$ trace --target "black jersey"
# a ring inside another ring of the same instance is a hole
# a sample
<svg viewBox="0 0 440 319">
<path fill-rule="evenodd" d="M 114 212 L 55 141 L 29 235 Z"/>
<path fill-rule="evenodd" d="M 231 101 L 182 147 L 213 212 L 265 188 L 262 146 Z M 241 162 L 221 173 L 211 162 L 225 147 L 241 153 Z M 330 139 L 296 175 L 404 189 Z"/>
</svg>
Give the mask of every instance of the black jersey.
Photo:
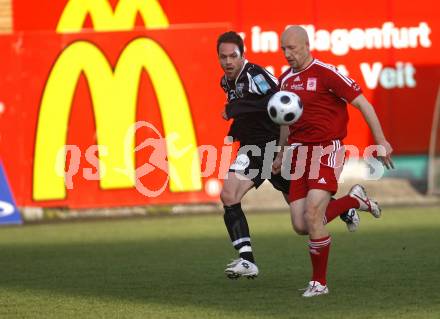
<svg viewBox="0 0 440 319">
<path fill-rule="evenodd" d="M 255 64 L 245 61 L 243 68 L 236 79 L 232 81 L 223 76 L 221 80 L 221 85 L 227 96 L 227 103 L 225 111 L 228 117 L 234 119 L 228 134 L 243 145 L 246 144 L 256 144 L 260 145 L 279 138 L 280 127 L 270 119 L 267 112 L 267 103 L 270 98 L 277 90 L 278 82 L 276 78 L 263 68 Z"/>
</svg>

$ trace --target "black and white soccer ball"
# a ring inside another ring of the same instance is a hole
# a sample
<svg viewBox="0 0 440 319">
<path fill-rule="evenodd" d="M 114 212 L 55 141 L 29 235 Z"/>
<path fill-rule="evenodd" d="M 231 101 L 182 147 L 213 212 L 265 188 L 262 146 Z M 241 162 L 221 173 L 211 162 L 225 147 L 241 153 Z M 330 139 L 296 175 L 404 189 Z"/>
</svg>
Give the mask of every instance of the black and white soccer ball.
<svg viewBox="0 0 440 319">
<path fill-rule="evenodd" d="M 267 110 L 270 118 L 276 123 L 280 125 L 289 125 L 294 123 L 299 120 L 303 112 L 303 106 L 300 99 L 298 95 L 292 92 L 288 91 L 279 91 L 272 96 L 269 101 L 267 106 Z"/>
</svg>

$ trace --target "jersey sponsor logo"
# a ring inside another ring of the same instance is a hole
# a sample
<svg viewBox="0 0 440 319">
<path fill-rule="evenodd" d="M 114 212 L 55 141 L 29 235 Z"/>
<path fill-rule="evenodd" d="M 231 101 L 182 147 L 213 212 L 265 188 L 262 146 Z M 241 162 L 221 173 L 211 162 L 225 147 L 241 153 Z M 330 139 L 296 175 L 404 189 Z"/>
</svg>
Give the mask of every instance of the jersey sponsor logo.
<svg viewBox="0 0 440 319">
<path fill-rule="evenodd" d="M 296 82 L 301 81 L 300 76 L 296 76 L 294 80 L 294 82 Z"/>
<path fill-rule="evenodd" d="M 239 154 L 232 165 L 230 167 L 231 170 L 244 170 L 249 166 L 250 162 L 250 161 L 249 157 L 245 154 Z"/>
<path fill-rule="evenodd" d="M 316 91 L 317 85 L 317 78 L 308 78 L 307 83 L 307 91 Z"/>
<path fill-rule="evenodd" d="M 291 90 L 299 91 L 304 90 L 303 83 L 298 83 L 300 84 L 292 84 L 290 87 Z"/>
<path fill-rule="evenodd" d="M 261 92 L 264 94 L 268 91 L 269 91 L 271 87 L 262 74 L 256 75 L 258 76 L 253 77 L 253 79 L 255 83 Z"/>
<path fill-rule="evenodd" d="M 228 93 L 228 101 L 230 101 L 234 100 L 238 98 L 237 93 L 235 90 L 230 90 Z"/>
<path fill-rule="evenodd" d="M 236 95 L 239 97 L 243 98 L 243 93 L 244 83 L 237 83 L 236 88 Z"/>
</svg>

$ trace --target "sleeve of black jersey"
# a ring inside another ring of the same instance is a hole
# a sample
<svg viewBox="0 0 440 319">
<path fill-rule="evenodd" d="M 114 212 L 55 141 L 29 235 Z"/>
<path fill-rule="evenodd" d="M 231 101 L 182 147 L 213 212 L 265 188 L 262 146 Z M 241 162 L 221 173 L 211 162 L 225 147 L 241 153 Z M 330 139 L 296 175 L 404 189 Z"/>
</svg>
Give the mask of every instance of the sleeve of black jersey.
<svg viewBox="0 0 440 319">
<path fill-rule="evenodd" d="M 248 98 L 239 99 L 232 101 L 226 105 L 226 113 L 229 118 L 234 118 L 241 114 L 255 112 L 266 112 L 268 102 L 272 95 L 278 91 L 278 82 L 277 78 L 261 67 L 254 64 L 248 71 L 259 93 L 254 95 L 252 99 Z M 241 107 L 236 107 L 239 105 Z"/>
<path fill-rule="evenodd" d="M 261 94 L 266 95 L 273 95 L 278 89 L 278 79 L 267 70 L 259 66 L 254 64 L 248 71 L 257 89 Z"/>
<path fill-rule="evenodd" d="M 266 94 L 254 99 L 237 99 L 230 102 L 226 104 L 225 110 L 228 118 L 234 118 L 242 114 L 256 112 L 267 112 L 267 104 L 270 98 L 275 92 L 270 91 Z"/>
</svg>

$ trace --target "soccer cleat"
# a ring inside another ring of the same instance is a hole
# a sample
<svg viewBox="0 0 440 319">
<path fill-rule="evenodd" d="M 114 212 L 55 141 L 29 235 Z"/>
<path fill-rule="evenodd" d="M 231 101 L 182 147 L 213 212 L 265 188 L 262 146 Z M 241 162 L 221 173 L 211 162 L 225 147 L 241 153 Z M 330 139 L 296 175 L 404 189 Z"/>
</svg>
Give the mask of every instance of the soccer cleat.
<svg viewBox="0 0 440 319">
<path fill-rule="evenodd" d="M 348 231 L 353 232 L 355 232 L 359 226 L 360 222 L 360 217 L 359 215 L 354 208 L 351 208 L 345 213 L 341 215 L 340 216 L 340 217 L 346 224 Z"/>
<path fill-rule="evenodd" d="M 329 290 L 327 286 L 325 285 L 321 285 L 319 282 L 315 281 L 310 281 L 308 286 L 305 291 L 302 295 L 304 297 L 312 297 L 329 293 Z"/>
<path fill-rule="evenodd" d="M 225 273 L 228 278 L 233 279 L 237 279 L 240 277 L 244 277 L 253 279 L 258 276 L 259 271 L 257 266 L 253 263 L 249 261 L 242 258 L 241 258 L 234 260 L 226 266 Z"/>
<path fill-rule="evenodd" d="M 350 197 L 357 199 L 360 205 L 359 209 L 363 211 L 367 211 L 371 213 L 375 218 L 379 218 L 381 215 L 381 210 L 377 202 L 370 199 L 369 199 L 363 186 L 356 184 L 350 189 L 349 194 Z"/>
</svg>

